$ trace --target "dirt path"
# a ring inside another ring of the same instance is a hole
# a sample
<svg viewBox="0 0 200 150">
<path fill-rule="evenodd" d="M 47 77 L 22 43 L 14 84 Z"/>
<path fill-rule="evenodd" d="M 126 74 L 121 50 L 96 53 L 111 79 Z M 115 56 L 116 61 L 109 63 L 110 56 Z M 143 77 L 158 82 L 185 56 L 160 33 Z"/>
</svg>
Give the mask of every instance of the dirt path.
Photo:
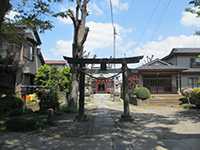
<svg viewBox="0 0 200 150">
<path fill-rule="evenodd" d="M 89 119 L 87 122 L 73 122 L 74 115 L 66 114 L 59 117 L 56 122 L 56 126 L 49 128 L 45 130 L 26 133 L 15 133 L 11 132 L 2 134 L 0 136 L 0 150 L 14 149 L 17 150 L 58 150 L 199 150 L 200 144 L 200 113 L 197 111 L 184 111 L 178 108 L 164 107 L 130 107 L 134 121 L 132 122 L 120 122 L 119 119 L 121 115 L 123 106 L 122 102 L 118 101 L 113 103 L 109 95 L 98 94 L 100 95 L 94 95 L 93 99 L 87 104 Z"/>
</svg>

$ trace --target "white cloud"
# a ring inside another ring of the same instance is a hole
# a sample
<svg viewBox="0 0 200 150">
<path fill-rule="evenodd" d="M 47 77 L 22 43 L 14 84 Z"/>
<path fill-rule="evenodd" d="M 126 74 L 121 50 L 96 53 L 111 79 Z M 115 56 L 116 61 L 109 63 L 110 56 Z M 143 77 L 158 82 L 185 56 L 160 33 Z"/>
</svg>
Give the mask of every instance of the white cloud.
<svg viewBox="0 0 200 150">
<path fill-rule="evenodd" d="M 87 23 L 87 25 L 90 29 L 85 45 L 85 50 L 89 51 L 93 54 L 97 54 L 97 56 L 103 57 L 110 57 L 108 56 L 112 55 L 113 41 L 113 32 L 112 25 L 111 23 L 107 23 L 95 22 L 91 21 Z M 117 50 L 122 50 L 119 52 L 117 52 L 119 56 L 125 53 L 127 54 L 130 52 L 125 50 L 130 49 L 134 47 L 135 46 L 135 42 L 127 40 L 127 34 L 133 31 L 129 28 L 125 28 L 117 24 L 116 23 L 117 34 L 118 32 L 117 41 Z M 56 42 L 56 44 L 54 50 L 56 54 L 53 55 L 57 55 L 64 56 L 62 55 L 71 56 L 72 46 L 71 48 L 72 42 L 71 40 L 60 40 Z M 56 48 L 56 52 L 55 50 Z"/>
<path fill-rule="evenodd" d="M 192 36 L 194 35 L 189 36 L 183 35 L 179 35 L 181 36 L 174 36 L 168 37 L 162 40 L 158 41 L 154 41 L 148 42 L 141 47 L 137 47 L 135 51 L 133 52 L 136 53 L 137 55 L 141 55 L 148 56 L 154 55 L 154 58 L 161 58 L 169 54 L 172 49 L 175 48 L 191 48 L 200 47 L 200 37 L 198 36 Z"/>
<path fill-rule="evenodd" d="M 55 48 L 51 49 L 49 53 L 46 55 L 50 58 L 47 59 L 52 59 L 57 58 L 62 59 L 63 56 L 67 56 L 71 57 L 72 55 L 72 41 L 70 41 L 60 40 L 56 42 Z"/>
<path fill-rule="evenodd" d="M 197 15 L 190 12 L 185 11 L 182 13 L 181 24 L 183 24 L 184 26 L 193 27 L 200 27 L 200 17 L 197 17 Z"/>
<path fill-rule="evenodd" d="M 115 9 L 119 9 L 121 11 L 127 11 L 129 7 L 128 2 L 123 2 L 123 0 L 112 0 L 110 1 L 112 1 L 112 4 Z M 110 0 L 108 0 L 106 1 L 109 3 L 111 3 L 109 2 Z"/>
</svg>

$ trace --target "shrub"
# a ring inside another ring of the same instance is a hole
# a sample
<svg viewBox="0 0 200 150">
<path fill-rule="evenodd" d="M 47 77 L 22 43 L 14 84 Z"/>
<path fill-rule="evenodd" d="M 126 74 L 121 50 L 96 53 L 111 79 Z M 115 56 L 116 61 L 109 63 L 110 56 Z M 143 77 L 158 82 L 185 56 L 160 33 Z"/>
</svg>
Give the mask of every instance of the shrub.
<svg viewBox="0 0 200 150">
<path fill-rule="evenodd" d="M 191 98 L 191 103 L 197 106 L 198 107 L 200 107 L 200 88 L 194 88 L 192 91 L 191 96 L 190 100 Z"/>
<path fill-rule="evenodd" d="M 181 90 L 181 94 L 186 97 L 190 97 L 192 93 L 193 89 L 191 88 L 186 88 Z"/>
<path fill-rule="evenodd" d="M 181 92 L 181 93 L 184 97 L 185 98 L 181 100 L 183 100 L 182 103 L 186 103 L 191 104 L 191 97 L 193 89 L 191 88 L 184 88 L 186 89 L 182 89 Z"/>
<path fill-rule="evenodd" d="M 41 111 L 45 111 L 50 108 L 54 108 L 52 109 L 57 110 L 59 109 L 58 94 L 56 90 L 47 90 L 41 89 L 43 90 L 40 90 L 37 94 L 40 101 L 39 103 L 40 109 Z"/>
<path fill-rule="evenodd" d="M 43 128 L 47 123 L 46 119 L 45 121 L 40 118 L 39 118 L 35 116 L 25 116 L 21 117 L 22 116 L 18 117 L 12 117 L 7 120 L 5 124 L 6 125 L 6 129 L 10 131 L 22 132 L 25 131 L 30 131 L 38 129 Z"/>
<path fill-rule="evenodd" d="M 10 96 L 1 97 L 0 100 L 0 109 L 1 107 L 0 112 L 0 114 L 6 114 L 14 110 L 21 109 L 22 109 L 24 104 L 22 100 L 19 98 L 14 96 L 8 95 Z"/>
<path fill-rule="evenodd" d="M 181 104 L 182 108 L 187 109 L 191 109 L 195 106 L 191 104 L 182 104 L 182 106 Z"/>
<path fill-rule="evenodd" d="M 149 97 L 150 99 L 151 94 L 149 90 L 145 87 L 136 87 L 133 92 L 133 94 L 137 96 L 137 98 L 144 100 L 148 99 Z"/>
<path fill-rule="evenodd" d="M 68 113 L 77 113 L 77 109 L 72 108 L 67 105 L 62 105 L 60 110 L 63 112 Z"/>
<path fill-rule="evenodd" d="M 27 108 L 23 109 L 22 108 L 20 109 L 15 109 L 11 111 L 10 111 L 8 115 L 9 115 L 9 117 L 15 116 L 19 116 L 27 114 L 29 114 L 33 113 L 32 109 Z"/>
<path fill-rule="evenodd" d="M 186 97 L 182 97 L 178 100 L 181 101 L 181 104 L 185 104 L 188 103 L 188 99 Z"/>
</svg>

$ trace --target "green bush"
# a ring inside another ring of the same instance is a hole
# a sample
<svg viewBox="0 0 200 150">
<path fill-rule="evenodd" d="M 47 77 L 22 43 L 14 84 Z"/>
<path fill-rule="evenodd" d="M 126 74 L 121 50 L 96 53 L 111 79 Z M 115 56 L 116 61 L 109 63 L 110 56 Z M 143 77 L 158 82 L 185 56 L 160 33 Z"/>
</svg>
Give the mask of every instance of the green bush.
<svg viewBox="0 0 200 150">
<path fill-rule="evenodd" d="M 188 103 L 188 99 L 186 97 L 182 97 L 178 100 L 181 101 L 181 104 L 187 104 Z"/>
<path fill-rule="evenodd" d="M 182 108 L 187 109 L 191 109 L 195 106 L 191 104 L 182 104 L 182 106 L 181 104 Z"/>
<path fill-rule="evenodd" d="M 5 124 L 6 125 L 6 129 L 10 131 L 22 132 L 26 131 L 30 131 L 38 129 L 43 128 L 47 123 L 46 119 L 45 121 L 40 118 L 39 118 L 35 116 L 30 116 L 32 117 L 28 116 L 21 116 L 19 117 L 12 117 L 7 120 Z"/>
<path fill-rule="evenodd" d="M 62 105 L 60 109 L 60 111 L 67 113 L 77 113 L 77 109 L 69 107 L 68 105 Z"/>
<path fill-rule="evenodd" d="M 149 90 L 145 87 L 136 87 L 133 92 L 133 94 L 137 96 L 138 99 L 146 100 L 146 99 L 150 98 L 151 94 Z"/>
<path fill-rule="evenodd" d="M 22 100 L 20 98 L 13 96 L 10 95 L 10 96 L 1 97 L 0 100 L 0 114 L 6 114 L 14 110 L 21 109 L 22 109 L 24 104 Z"/>
<path fill-rule="evenodd" d="M 43 90 L 38 91 L 37 95 L 40 101 L 39 103 L 40 109 L 41 111 L 45 111 L 49 109 L 50 108 L 54 108 L 52 109 L 57 110 L 59 109 L 58 94 L 56 90 L 47 90 L 41 89 Z"/>
<path fill-rule="evenodd" d="M 200 107 L 200 88 L 194 88 L 192 91 L 190 99 L 191 103 L 197 106 L 198 107 Z"/>
<path fill-rule="evenodd" d="M 33 113 L 34 112 L 30 109 L 28 108 L 22 109 L 23 108 L 19 109 L 15 109 L 11 111 L 10 111 L 8 115 L 10 116 L 8 117 L 19 116 L 29 114 Z"/>
</svg>

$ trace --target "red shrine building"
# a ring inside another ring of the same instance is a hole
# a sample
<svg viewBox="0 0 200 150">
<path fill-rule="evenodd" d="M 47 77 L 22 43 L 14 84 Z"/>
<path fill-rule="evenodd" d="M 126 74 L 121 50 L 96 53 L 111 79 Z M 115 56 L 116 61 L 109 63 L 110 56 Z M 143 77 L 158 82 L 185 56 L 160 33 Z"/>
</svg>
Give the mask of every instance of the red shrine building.
<svg viewBox="0 0 200 150">
<path fill-rule="evenodd" d="M 99 78 L 97 79 L 93 79 L 91 85 L 92 83 L 92 89 L 93 93 L 112 93 L 113 88 L 114 84 L 114 80 L 113 79 L 109 79 L 110 76 L 111 78 L 112 74 L 110 73 L 103 74 L 99 73 L 101 74 L 95 74 L 95 77 Z"/>
<path fill-rule="evenodd" d="M 93 89 L 93 93 L 112 93 L 113 85 L 114 85 L 114 81 L 111 79 L 97 79 L 93 81 L 92 84 Z"/>
</svg>

